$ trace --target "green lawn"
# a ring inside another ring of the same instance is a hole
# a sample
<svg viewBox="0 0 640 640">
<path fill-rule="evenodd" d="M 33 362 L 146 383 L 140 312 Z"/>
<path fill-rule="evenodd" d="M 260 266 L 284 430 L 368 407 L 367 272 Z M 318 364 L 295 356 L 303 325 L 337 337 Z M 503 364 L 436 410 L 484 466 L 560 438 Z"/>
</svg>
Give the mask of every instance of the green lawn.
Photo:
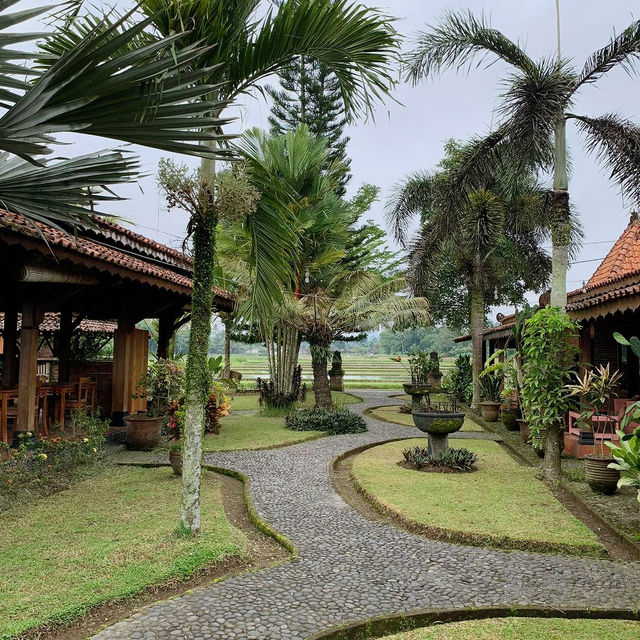
<svg viewBox="0 0 640 640">
<path fill-rule="evenodd" d="M 316 431 L 309 431 L 303 432 L 286 429 L 284 425 L 284 417 L 266 417 L 257 413 L 249 415 L 229 415 L 221 420 L 222 429 L 220 435 L 210 434 L 205 436 L 204 447 L 205 451 L 223 451 L 247 449 L 262 449 L 288 445 L 317 438 L 326 435 L 322 432 Z"/>
<path fill-rule="evenodd" d="M 244 534 L 227 521 L 222 505 L 219 480 L 215 474 L 207 472 L 203 477 L 202 512 L 202 533 L 195 539 L 180 538 L 176 533 L 181 490 L 181 481 L 165 468 L 153 469 L 114 467 L 95 478 L 26 506 L 13 509 L 0 515 L 1 542 L 0 547 L 0 639 L 11 638 L 28 629 L 55 621 L 71 621 L 91 606 L 136 594 L 147 586 L 176 578 L 186 578 L 205 566 L 233 555 L 246 554 Z"/>
<path fill-rule="evenodd" d="M 401 413 L 399 405 L 391 405 L 374 409 L 369 412 L 372 417 L 391 422 L 415 428 L 414 422 L 411 414 Z M 463 424 L 462 431 L 480 432 L 484 431 L 482 427 L 466 416 Z"/>
<path fill-rule="evenodd" d="M 631 621 L 611 620 L 571 620 L 559 618 L 522 618 L 512 617 L 492 619 L 467 621 L 437 625 L 408 632 L 387 636 L 386 640 L 584 640 L 588 639 L 607 640 L 636 640 L 640 635 L 640 623 Z"/>
<path fill-rule="evenodd" d="M 237 394 L 232 397 L 230 402 L 232 411 L 259 410 L 258 394 Z M 339 392 L 332 392 L 333 402 L 339 407 L 360 402 L 361 400 L 352 394 Z M 314 406 L 314 399 L 313 392 L 308 391 L 305 402 L 299 404 L 299 407 L 310 407 Z"/>
<path fill-rule="evenodd" d="M 603 549 L 595 534 L 576 518 L 556 500 L 549 489 L 535 477 L 535 469 L 520 465 L 495 442 L 478 440 L 456 443 L 457 447 L 471 449 L 478 454 L 478 471 L 466 474 L 445 474 L 420 472 L 398 466 L 404 448 L 424 444 L 424 440 L 414 439 L 388 443 L 372 448 L 356 456 L 353 462 L 352 473 L 356 482 L 386 508 L 417 524 L 428 533 L 474 543 L 511 548 L 524 548 L 558 550 L 566 549 L 573 553 L 602 554 Z"/>
</svg>

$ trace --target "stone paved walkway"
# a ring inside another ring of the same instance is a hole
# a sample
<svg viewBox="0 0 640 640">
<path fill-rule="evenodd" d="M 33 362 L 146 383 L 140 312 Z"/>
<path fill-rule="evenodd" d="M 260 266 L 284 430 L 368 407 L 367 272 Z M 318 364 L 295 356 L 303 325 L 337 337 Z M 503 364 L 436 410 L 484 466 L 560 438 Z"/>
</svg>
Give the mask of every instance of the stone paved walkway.
<svg viewBox="0 0 640 640">
<path fill-rule="evenodd" d="M 640 608 L 640 563 L 615 563 L 611 561 L 518 552 L 504 552 L 432 541 L 366 519 L 348 505 L 333 491 L 329 476 L 330 461 L 338 454 L 368 443 L 415 435 L 410 429 L 367 418 L 369 433 L 329 437 L 276 450 L 207 454 L 207 463 L 238 470 L 251 477 L 252 497 L 259 515 L 295 543 L 300 551 L 300 557 L 283 565 L 234 577 L 165 602 L 152 605 L 94 636 L 98 640 L 255 639 L 301 640 L 308 635 L 345 622 L 354 622 L 375 616 L 413 612 L 425 608 L 441 608 L 534 605 L 558 608 L 583 607 Z M 359 392 L 365 403 L 351 406 L 353 411 L 387 403 L 389 392 Z"/>
</svg>

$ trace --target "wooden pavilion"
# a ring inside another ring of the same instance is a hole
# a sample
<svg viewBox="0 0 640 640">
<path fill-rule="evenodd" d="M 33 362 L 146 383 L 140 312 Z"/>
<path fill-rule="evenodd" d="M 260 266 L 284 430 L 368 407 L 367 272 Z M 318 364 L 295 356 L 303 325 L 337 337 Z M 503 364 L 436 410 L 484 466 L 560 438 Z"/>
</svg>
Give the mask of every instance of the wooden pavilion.
<svg viewBox="0 0 640 640">
<path fill-rule="evenodd" d="M 113 333 L 114 347 L 110 378 L 111 397 L 110 406 L 103 408 L 117 425 L 128 412 L 144 408 L 131 397 L 139 378 L 146 371 L 149 333 L 136 328 L 136 323 L 147 318 L 159 319 L 158 355 L 166 358 L 170 340 L 175 330 L 189 319 L 191 292 L 191 260 L 189 256 L 96 216 L 90 229 L 67 233 L 43 224 L 33 224 L 20 215 L 0 210 L 0 269 L 4 279 L 0 292 L 0 310 L 3 314 L 2 333 L 2 381 L 0 394 L 12 394 L 16 408 L 15 431 L 27 431 L 37 425 L 38 367 L 38 351 L 42 337 L 56 333 L 57 353 L 56 380 L 49 383 L 68 384 L 71 380 L 70 344 L 73 332 L 96 330 Z M 214 292 L 214 311 L 232 311 L 234 303 L 232 295 L 217 288 Z M 0 434 L 0 439 L 8 439 L 7 432 Z"/>
</svg>

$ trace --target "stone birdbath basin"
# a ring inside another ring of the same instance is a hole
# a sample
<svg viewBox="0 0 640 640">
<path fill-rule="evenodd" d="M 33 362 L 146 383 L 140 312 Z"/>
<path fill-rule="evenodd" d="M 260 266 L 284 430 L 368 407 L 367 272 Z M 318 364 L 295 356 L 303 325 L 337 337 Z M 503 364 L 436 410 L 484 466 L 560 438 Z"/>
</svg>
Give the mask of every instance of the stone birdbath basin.
<svg viewBox="0 0 640 640">
<path fill-rule="evenodd" d="M 421 404 L 424 396 L 428 396 L 431 390 L 431 386 L 425 383 L 403 383 L 403 389 L 407 395 L 411 396 L 411 406 L 417 409 Z"/>
<path fill-rule="evenodd" d="M 464 422 L 464 413 L 456 410 L 440 410 L 437 408 L 428 407 L 425 409 L 420 409 L 412 410 L 412 415 L 415 426 L 420 430 L 428 434 L 429 448 L 432 455 L 436 456 L 445 453 L 448 449 L 448 435 L 461 429 Z"/>
</svg>

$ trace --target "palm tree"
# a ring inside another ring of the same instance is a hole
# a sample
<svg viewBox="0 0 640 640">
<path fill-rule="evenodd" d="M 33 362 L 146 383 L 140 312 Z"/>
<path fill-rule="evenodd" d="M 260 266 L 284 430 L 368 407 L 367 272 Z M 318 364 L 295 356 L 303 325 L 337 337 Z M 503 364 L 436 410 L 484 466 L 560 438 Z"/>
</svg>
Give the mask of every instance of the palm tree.
<svg viewBox="0 0 640 640">
<path fill-rule="evenodd" d="M 483 367 L 482 334 L 486 326 L 486 314 L 489 304 L 518 303 L 527 289 L 539 290 L 548 282 L 549 261 L 541 246 L 546 234 L 549 212 L 544 191 L 529 174 L 518 176 L 500 174 L 464 194 L 464 200 L 457 192 L 456 174 L 460 162 L 464 161 L 467 149 L 451 142 L 447 146 L 447 156 L 436 173 L 416 173 L 399 185 L 387 205 L 387 218 L 397 240 L 403 244 L 407 241 L 407 226 L 413 218 L 420 216 L 420 228 L 410 247 L 410 284 L 415 294 L 425 295 L 430 302 L 437 319 L 451 319 L 455 314 L 455 306 L 461 302 L 471 330 L 473 362 L 473 407 L 480 401 L 479 377 Z M 457 209 L 452 212 L 450 202 L 455 199 L 458 203 Z"/>
<path fill-rule="evenodd" d="M 566 280 L 571 232 L 568 184 L 568 159 L 566 145 L 566 125 L 571 120 L 586 138 L 586 149 L 595 155 L 627 195 L 636 200 L 640 199 L 640 127 L 613 112 L 596 118 L 577 114 L 575 110 L 579 92 L 619 65 L 631 74 L 640 55 L 640 21 L 635 21 L 590 56 L 580 71 L 560 56 L 535 60 L 530 58 L 521 46 L 490 26 L 484 15 L 476 16 L 469 12 L 447 12 L 439 25 L 417 34 L 416 44 L 407 61 L 405 76 L 414 83 L 452 68 L 459 70 L 470 68 L 474 61 L 492 63 L 497 59 L 511 66 L 511 72 L 504 80 L 505 89 L 497 112 L 499 119 L 497 127 L 488 136 L 476 139 L 457 178 L 459 184 L 482 181 L 482 175 L 494 172 L 496 163 L 506 172 L 523 168 L 509 153 L 505 162 L 503 148 L 517 149 L 517 156 L 539 168 L 553 171 L 553 188 L 551 193 L 554 215 L 551 222 L 552 258 L 551 306 L 564 309 L 566 305 Z"/>
<path fill-rule="evenodd" d="M 353 334 L 374 330 L 382 326 L 392 326 L 402 327 L 429 323 L 431 318 L 427 301 L 421 297 L 410 297 L 406 295 L 407 281 L 402 277 L 387 278 L 373 271 L 354 271 L 342 268 L 326 281 L 316 283 L 314 290 L 303 297 L 298 307 L 297 319 L 302 333 L 310 345 L 314 383 L 315 407 L 329 408 L 333 406 L 327 368 L 331 343 Z"/>
<path fill-rule="evenodd" d="M 108 150 L 68 159 L 47 161 L 44 156 L 54 153 L 55 133 L 68 132 L 93 135 L 169 151 L 213 157 L 214 151 L 194 143 L 193 128 L 200 128 L 199 139 L 213 142 L 219 138 L 216 128 L 222 120 L 202 114 L 223 107 L 219 100 L 204 100 L 212 92 L 203 72 L 187 72 L 207 50 L 204 46 L 177 44 L 183 35 L 183 29 L 142 46 L 141 39 L 150 23 L 150 19 L 134 21 L 128 16 L 105 27 L 88 29 L 81 40 L 72 42 L 53 59 L 34 64 L 36 54 L 6 47 L 46 37 L 49 44 L 64 36 L 64 25 L 59 24 L 53 33 L 6 32 L 8 28 L 46 13 L 51 7 L 37 7 L 9 13 L 18 0 L 8 0 L 0 6 L 0 197 L 2 206 L 22 215 L 30 221 L 47 223 L 61 229 L 70 224 L 90 224 L 91 203 L 120 199 L 108 187 L 115 184 L 135 180 L 140 164 L 131 152 Z M 204 109 L 194 109 L 193 99 L 200 99 Z M 173 56 L 158 57 L 159 52 L 173 50 Z"/>
<path fill-rule="evenodd" d="M 191 328 L 186 373 L 185 427 L 183 431 L 183 488 L 180 521 L 182 531 L 196 533 L 200 528 L 200 490 L 204 409 L 208 393 L 207 353 L 209 340 L 216 246 L 215 241 L 219 212 L 216 202 L 216 158 L 221 155 L 226 121 L 221 114 L 224 106 L 242 94 L 260 93 L 261 81 L 303 54 L 325 64 L 338 78 L 348 118 L 371 114 L 374 102 L 387 95 L 392 85 L 391 67 L 398 48 L 398 37 L 388 17 L 373 9 L 345 0 L 286 0 L 260 16 L 260 0 L 142 0 L 138 6 L 153 26 L 152 38 L 161 39 L 175 36 L 176 47 L 206 46 L 206 54 L 198 59 L 192 73 L 199 74 L 213 105 L 194 102 L 193 109 L 217 119 L 219 138 L 203 141 L 209 156 L 203 159 L 200 172 L 201 190 L 197 209 L 190 222 L 193 250 L 193 292 Z M 265 313 L 282 297 L 279 277 L 286 268 L 288 252 L 287 235 L 270 224 L 256 224 L 249 215 L 246 223 L 250 229 L 258 266 L 246 314 L 250 317 Z M 83 38 L 88 24 L 110 25 L 110 16 L 94 16 L 69 23 L 64 37 L 57 40 L 58 51 Z M 193 140 L 199 140 L 199 132 L 193 132 Z"/>
</svg>

